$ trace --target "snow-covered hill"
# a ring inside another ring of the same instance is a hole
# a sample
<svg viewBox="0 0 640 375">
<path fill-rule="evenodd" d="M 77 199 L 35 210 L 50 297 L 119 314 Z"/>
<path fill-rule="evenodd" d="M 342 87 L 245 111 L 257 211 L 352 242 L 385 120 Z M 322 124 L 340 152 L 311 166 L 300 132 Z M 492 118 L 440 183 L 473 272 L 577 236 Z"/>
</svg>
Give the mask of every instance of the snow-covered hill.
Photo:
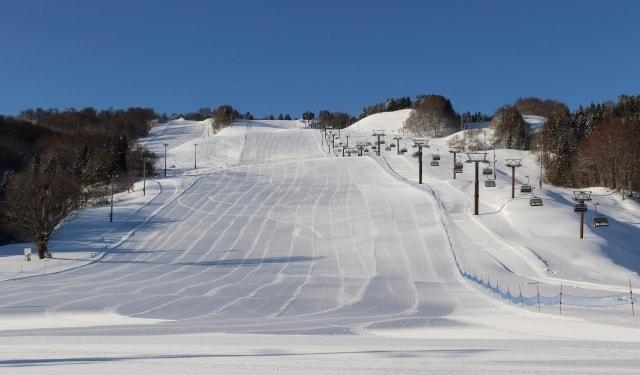
<svg viewBox="0 0 640 375">
<path fill-rule="evenodd" d="M 377 113 L 366 117 L 356 122 L 347 128 L 350 131 L 370 133 L 374 130 L 383 130 L 390 133 L 401 133 L 405 122 L 413 109 L 403 109 L 397 111 Z"/>
<path fill-rule="evenodd" d="M 611 218 L 611 228 L 587 229 L 585 239 L 577 240 L 577 222 L 567 190 L 549 186 L 533 192 L 545 202 L 543 207 L 528 206 L 530 195 L 518 193 L 511 200 L 505 158 L 521 158 L 524 166 L 517 171 L 517 184 L 536 183 L 539 168 L 532 153 L 496 149 L 496 188 L 480 187 L 480 216 L 471 215 L 473 176 L 471 163 L 454 180 L 447 138 L 434 139 L 425 153 L 425 185 L 416 184 L 417 158 L 382 148 L 382 156 L 343 157 L 329 150 L 320 130 L 306 129 L 300 121 L 240 121 L 214 135 L 207 123 L 178 120 L 157 126 L 142 142 L 162 157 L 166 145 L 170 175 L 146 181 L 152 188 L 147 196 L 132 196 L 115 205 L 115 223 L 108 223 L 106 206 L 85 210 L 58 230 L 53 255 L 70 267 L 39 273 L 6 275 L 0 298 L 0 367 L 13 369 L 54 364 L 59 373 L 74 374 L 108 366 L 108 373 L 174 373 L 178 371 L 240 373 L 425 373 L 425 369 L 440 372 L 513 372 L 526 363 L 531 372 L 635 371 L 640 365 L 640 330 L 631 316 L 627 282 L 638 285 L 639 205 L 594 188 L 601 211 Z M 371 130 L 398 131 L 409 110 L 369 116 L 341 133 L 342 142 L 372 141 Z M 64 256 L 69 247 L 90 249 L 96 254 L 75 261 Z M 563 317 L 559 313 L 555 298 L 563 284 Z M 538 286 L 543 294 L 540 314 L 534 298 Z M 429 165 L 433 152 L 440 155 L 439 166 Z M 193 169 L 194 152 L 198 152 L 198 169 Z M 494 289 L 481 288 L 477 278 Z M 516 290 L 527 298 L 514 300 Z M 412 150 L 407 138 L 400 145 Z"/>
</svg>

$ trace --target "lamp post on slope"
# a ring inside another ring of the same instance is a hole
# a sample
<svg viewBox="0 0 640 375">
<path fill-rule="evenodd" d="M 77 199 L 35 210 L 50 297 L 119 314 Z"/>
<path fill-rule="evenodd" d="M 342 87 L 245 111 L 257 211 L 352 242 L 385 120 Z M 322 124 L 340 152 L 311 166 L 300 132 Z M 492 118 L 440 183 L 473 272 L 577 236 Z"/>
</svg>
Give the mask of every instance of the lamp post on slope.
<svg viewBox="0 0 640 375">
<path fill-rule="evenodd" d="M 163 144 L 164 148 L 164 177 L 167 177 L 167 149 L 168 143 L 165 143 Z"/>
<path fill-rule="evenodd" d="M 118 177 L 118 173 L 112 173 L 110 176 L 110 193 L 111 197 L 110 202 L 110 208 L 109 221 L 113 223 L 113 217 L 114 197 L 114 179 Z"/>
<path fill-rule="evenodd" d="M 142 166 L 143 172 L 143 196 L 146 196 L 146 172 L 147 158 L 145 157 L 143 157 L 143 168 Z"/>
<path fill-rule="evenodd" d="M 194 144 L 194 170 L 197 170 L 197 145 L 199 144 Z"/>
</svg>

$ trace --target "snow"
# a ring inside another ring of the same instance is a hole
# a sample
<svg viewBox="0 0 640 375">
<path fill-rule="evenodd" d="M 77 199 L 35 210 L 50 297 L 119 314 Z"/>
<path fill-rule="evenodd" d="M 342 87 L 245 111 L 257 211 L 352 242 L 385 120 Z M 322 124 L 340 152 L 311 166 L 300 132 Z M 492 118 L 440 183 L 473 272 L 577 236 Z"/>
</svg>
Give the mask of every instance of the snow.
<svg viewBox="0 0 640 375">
<path fill-rule="evenodd" d="M 239 121 L 214 135 L 206 122 L 179 120 L 157 125 L 142 143 L 163 157 L 166 142 L 169 176 L 148 180 L 148 196 L 119 196 L 114 223 L 107 223 L 108 206 L 82 210 L 55 233 L 54 256 L 63 256 L 65 251 L 92 254 L 86 262 L 54 272 L 4 280 L 0 297 L 0 373 L 96 373 L 245 373 L 314 374 L 467 372 L 498 373 L 517 371 L 548 373 L 634 373 L 640 366 L 640 333 L 637 319 L 631 318 L 627 282 L 638 285 L 640 206 L 598 187 L 593 189 L 601 211 L 613 222 L 607 229 L 585 228 L 585 240 L 577 239 L 577 215 L 572 211 L 571 190 L 548 186 L 533 192 L 544 200 L 544 207 L 529 207 L 527 195 L 518 193 L 510 199 L 510 173 L 504 165 L 504 158 L 523 158 L 523 166 L 516 171 L 518 187 L 529 176 L 535 186 L 539 172 L 534 153 L 497 149 L 497 188 L 481 188 L 480 216 L 472 216 L 472 164 L 453 180 L 447 138 L 433 139 L 425 157 L 424 185 L 417 185 L 417 158 L 384 150 L 381 157 L 338 157 L 329 151 L 320 130 L 307 129 L 301 121 Z M 398 130 L 409 111 L 405 110 L 369 116 L 341 133 L 341 141 L 371 141 L 371 129 Z M 495 282 L 499 281 L 502 293 L 522 290 L 524 301 L 496 297 Z M 15 255 L 0 257 L 0 269 L 14 269 L 22 261 Z M 544 297 L 540 314 L 532 299 L 536 289 L 537 282 Z M 565 292 L 562 316 L 554 299 L 562 283 Z M 440 150 L 440 167 L 429 166 L 429 155 Z M 473 276 L 490 281 L 493 289 L 481 286 Z M 193 168 L 193 151 L 197 142 L 198 169 Z M 164 160 L 159 158 L 156 167 L 163 168 Z M 408 139 L 400 142 L 411 150 Z"/>
<path fill-rule="evenodd" d="M 531 131 L 534 133 L 541 131 L 543 126 L 546 121 L 546 118 L 542 116 L 532 115 L 527 115 L 523 114 L 522 116 L 524 120 L 529 126 Z"/>
<path fill-rule="evenodd" d="M 413 109 L 403 109 L 395 111 L 377 113 L 366 117 L 356 122 L 347 128 L 347 129 L 352 131 L 369 133 L 375 130 L 383 130 L 389 133 L 401 133 L 404 126 L 404 122 L 408 119 Z"/>
</svg>

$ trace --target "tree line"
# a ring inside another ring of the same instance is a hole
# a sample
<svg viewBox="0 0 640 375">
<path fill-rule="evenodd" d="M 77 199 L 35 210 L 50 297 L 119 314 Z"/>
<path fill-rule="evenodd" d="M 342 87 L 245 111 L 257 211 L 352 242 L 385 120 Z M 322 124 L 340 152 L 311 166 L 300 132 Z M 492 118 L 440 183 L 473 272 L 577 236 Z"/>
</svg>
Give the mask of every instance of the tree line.
<svg viewBox="0 0 640 375">
<path fill-rule="evenodd" d="M 617 101 L 593 104 L 585 108 L 580 106 L 575 112 L 563 111 L 555 111 L 549 115 L 542 134 L 543 158 L 547 180 L 555 185 L 584 187 L 593 186 L 602 186 L 618 190 L 628 194 L 634 191 L 640 191 L 640 120 L 640 96 L 629 96 L 621 95 Z"/>
<path fill-rule="evenodd" d="M 148 134 L 150 123 L 157 115 L 153 110 L 144 108 L 97 111 L 91 107 L 79 110 L 69 109 L 63 111 L 36 109 L 23 111 L 18 117 L 0 116 L 0 242 L 4 243 L 17 240 L 35 241 L 40 258 L 49 256 L 47 242 L 54 229 L 71 210 L 87 205 L 93 204 L 106 195 L 106 187 L 113 178 L 120 186 L 129 187 L 145 167 L 147 174 L 153 174 L 153 154 L 134 143 L 137 138 Z"/>
<path fill-rule="evenodd" d="M 573 112 L 566 105 L 558 101 L 535 98 L 520 98 L 514 104 L 504 106 L 498 109 L 491 120 L 491 126 L 494 131 L 494 143 L 499 147 L 542 152 L 542 162 L 545 169 L 545 178 L 548 182 L 558 186 L 583 187 L 600 186 L 618 190 L 626 194 L 640 190 L 640 165 L 636 162 L 640 156 L 640 96 L 620 95 L 616 102 L 593 103 L 586 107 L 581 106 Z M 524 114 L 541 116 L 547 119 L 543 126 L 536 132 L 522 119 Z"/>
</svg>

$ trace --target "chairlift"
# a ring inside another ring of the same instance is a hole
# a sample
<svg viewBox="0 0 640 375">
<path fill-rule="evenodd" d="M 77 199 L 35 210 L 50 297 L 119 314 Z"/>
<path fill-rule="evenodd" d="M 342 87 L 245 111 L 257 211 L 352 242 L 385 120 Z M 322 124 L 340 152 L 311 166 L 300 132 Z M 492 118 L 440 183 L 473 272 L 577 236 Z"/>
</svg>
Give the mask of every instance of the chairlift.
<svg viewBox="0 0 640 375">
<path fill-rule="evenodd" d="M 392 143 L 390 145 L 391 148 L 395 148 L 396 146 L 396 144 Z"/>
<path fill-rule="evenodd" d="M 439 166 L 439 161 L 435 160 L 432 160 L 430 164 L 432 166 Z"/>
<path fill-rule="evenodd" d="M 594 206 L 595 208 L 594 214 L 596 215 L 592 220 L 592 226 L 594 227 L 609 226 L 609 222 L 607 218 L 601 215 L 598 215 L 597 210 L 597 208 L 599 204 L 597 201 Z"/>
<path fill-rule="evenodd" d="M 391 147 L 390 146 L 386 146 L 388 147 L 385 147 L 385 151 L 391 151 Z"/>
<path fill-rule="evenodd" d="M 496 185 L 495 180 L 490 179 L 486 179 L 488 180 L 485 180 L 484 185 L 485 183 L 485 187 L 496 187 Z"/>
<path fill-rule="evenodd" d="M 529 200 L 530 207 L 531 206 L 543 206 L 543 202 L 541 198 L 537 197 L 534 197 Z"/>
<path fill-rule="evenodd" d="M 402 148 L 401 148 L 400 152 L 403 153 L 409 152 L 406 150 L 408 149 L 404 147 Z"/>
<path fill-rule="evenodd" d="M 592 220 L 592 226 L 594 227 L 609 226 L 609 222 L 607 218 L 605 217 L 594 217 Z"/>
<path fill-rule="evenodd" d="M 364 149 L 364 152 L 368 153 L 369 151 L 368 147 L 367 149 Z"/>
<path fill-rule="evenodd" d="M 493 170 L 489 167 L 484 167 L 486 168 L 483 168 L 482 174 L 486 176 L 487 175 L 491 175 L 493 174 Z"/>
<path fill-rule="evenodd" d="M 463 168 L 464 164 L 462 162 L 458 161 L 457 160 L 454 164 L 454 172 L 457 173 L 463 173 Z"/>
<path fill-rule="evenodd" d="M 583 202 L 579 202 L 574 205 L 574 212 L 586 212 L 587 210 L 587 205 Z"/>
<path fill-rule="evenodd" d="M 420 152 L 416 151 L 414 151 L 412 155 L 414 157 L 418 157 L 420 156 Z"/>
<path fill-rule="evenodd" d="M 521 186 L 520 191 L 522 193 L 532 193 L 532 187 L 529 183 L 529 176 L 526 176 L 527 180 L 527 182 Z"/>
<path fill-rule="evenodd" d="M 441 158 L 439 154 L 433 154 L 432 156 L 432 160 L 435 161 L 439 161 Z"/>
</svg>

